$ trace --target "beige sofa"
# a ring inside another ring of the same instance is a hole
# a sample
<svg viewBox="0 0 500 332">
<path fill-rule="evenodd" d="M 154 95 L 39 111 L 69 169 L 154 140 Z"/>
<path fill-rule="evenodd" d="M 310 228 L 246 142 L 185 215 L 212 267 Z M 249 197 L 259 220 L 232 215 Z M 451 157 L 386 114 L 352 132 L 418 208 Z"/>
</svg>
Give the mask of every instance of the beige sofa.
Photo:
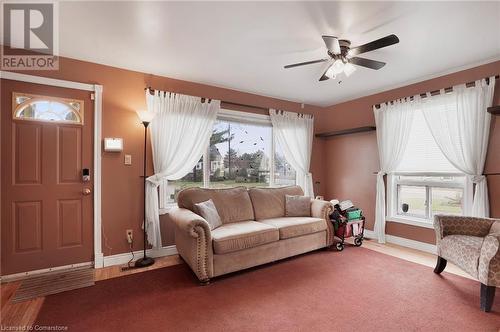
<svg viewBox="0 0 500 332">
<path fill-rule="evenodd" d="M 333 206 L 329 202 L 318 200 L 311 200 L 311 217 L 285 217 L 285 195 L 303 195 L 302 189 L 297 186 L 281 188 L 251 188 L 239 187 L 227 189 L 215 189 L 191 188 L 181 191 L 178 196 L 178 207 L 169 212 L 175 226 L 175 240 L 178 252 L 202 283 L 208 283 L 211 278 L 322 248 L 333 244 L 333 227 L 327 218 Z M 212 199 L 222 220 L 223 225 L 212 230 L 204 219 L 194 212 L 194 204 L 208 200 Z"/>
</svg>

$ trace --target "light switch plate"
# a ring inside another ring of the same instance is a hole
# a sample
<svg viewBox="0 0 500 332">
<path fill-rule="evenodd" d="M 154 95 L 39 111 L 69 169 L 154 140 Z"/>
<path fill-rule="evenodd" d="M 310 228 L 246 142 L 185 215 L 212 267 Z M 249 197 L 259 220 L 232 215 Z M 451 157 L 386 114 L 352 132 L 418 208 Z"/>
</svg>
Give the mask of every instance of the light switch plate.
<svg viewBox="0 0 500 332">
<path fill-rule="evenodd" d="M 132 156 L 128 154 L 125 154 L 124 157 L 124 164 L 127 165 L 132 165 Z"/>
</svg>

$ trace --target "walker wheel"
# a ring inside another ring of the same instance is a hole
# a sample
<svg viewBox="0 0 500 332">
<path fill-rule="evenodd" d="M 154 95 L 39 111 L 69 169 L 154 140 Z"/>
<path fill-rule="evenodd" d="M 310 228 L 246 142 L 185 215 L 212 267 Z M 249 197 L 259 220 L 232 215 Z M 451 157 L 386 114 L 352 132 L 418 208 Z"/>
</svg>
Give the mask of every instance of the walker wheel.
<svg viewBox="0 0 500 332">
<path fill-rule="evenodd" d="M 338 251 L 342 251 L 344 248 L 344 244 L 340 242 L 337 242 L 336 244 L 336 248 Z"/>
<path fill-rule="evenodd" d="M 356 247 L 357 245 L 357 247 L 361 246 L 363 241 L 362 238 L 355 238 L 354 243 Z"/>
</svg>

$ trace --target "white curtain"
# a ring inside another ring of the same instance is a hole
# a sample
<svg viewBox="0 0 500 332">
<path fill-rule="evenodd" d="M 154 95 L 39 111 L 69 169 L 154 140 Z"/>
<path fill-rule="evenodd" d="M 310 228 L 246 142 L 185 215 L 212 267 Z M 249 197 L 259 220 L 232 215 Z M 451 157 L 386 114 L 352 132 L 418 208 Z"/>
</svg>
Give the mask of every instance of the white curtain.
<svg viewBox="0 0 500 332">
<path fill-rule="evenodd" d="M 491 116 L 486 109 L 492 105 L 494 90 L 495 78 L 491 77 L 488 84 L 486 80 L 476 81 L 474 87 L 467 88 L 465 84 L 453 87 L 453 92 L 447 94 L 442 90 L 440 94 L 435 96 L 428 95 L 422 103 L 422 110 L 430 130 L 437 144 L 450 163 L 458 169 L 469 176 L 476 185 L 471 214 L 476 217 L 489 217 L 489 207 L 487 183 L 483 172 L 487 151 L 489 136 Z"/>
<path fill-rule="evenodd" d="M 376 190 L 376 204 L 375 223 L 374 230 L 380 243 L 385 243 L 385 232 L 386 212 L 384 175 L 390 172 L 395 171 L 401 161 L 407 145 L 411 126 L 413 118 L 413 111 L 420 100 L 420 96 L 415 96 L 412 102 L 409 98 L 402 100 L 398 100 L 391 103 L 381 104 L 379 109 L 373 108 L 375 118 L 378 149 L 379 154 L 380 170 L 377 175 Z"/>
<path fill-rule="evenodd" d="M 313 116 L 270 109 L 270 115 L 274 132 L 277 142 L 283 150 L 285 158 L 296 171 L 296 183 L 301 186 L 306 196 L 314 197 L 314 193 L 312 175 L 310 172 L 310 164 L 312 149 L 314 122 Z"/>
<path fill-rule="evenodd" d="M 166 185 L 167 180 L 177 180 L 186 175 L 197 163 L 207 148 L 217 114 L 220 108 L 220 101 L 214 100 L 202 102 L 200 98 L 196 97 L 158 91 L 151 95 L 147 90 L 146 94 L 147 108 L 149 112 L 155 112 L 156 116 L 150 124 L 154 169 L 155 174 L 147 178 L 146 191 L 146 228 L 149 242 L 155 249 L 162 246 L 160 230 L 159 217 L 158 185 Z"/>
</svg>

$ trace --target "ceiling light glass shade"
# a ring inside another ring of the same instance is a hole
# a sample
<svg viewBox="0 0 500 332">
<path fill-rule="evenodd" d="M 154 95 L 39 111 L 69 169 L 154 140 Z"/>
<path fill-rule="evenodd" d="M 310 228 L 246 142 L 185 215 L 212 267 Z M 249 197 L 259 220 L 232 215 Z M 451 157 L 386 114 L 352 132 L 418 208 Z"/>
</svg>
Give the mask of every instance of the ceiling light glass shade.
<svg viewBox="0 0 500 332">
<path fill-rule="evenodd" d="M 335 79 L 336 76 L 334 72 L 333 71 L 333 66 L 330 66 L 328 70 L 326 71 L 325 76 L 329 77 L 331 79 Z"/>
<path fill-rule="evenodd" d="M 344 64 L 341 59 L 336 59 L 331 68 L 333 68 L 333 73 L 336 75 L 342 73 L 344 69 Z"/>
<path fill-rule="evenodd" d="M 141 122 L 144 122 L 149 123 L 153 120 L 157 113 L 148 111 L 142 110 L 135 111 L 136 112 Z"/>
<path fill-rule="evenodd" d="M 351 76 L 350 75 L 356 71 L 356 67 L 352 64 L 350 63 L 346 63 L 344 66 L 344 72 L 347 77 Z"/>
</svg>

